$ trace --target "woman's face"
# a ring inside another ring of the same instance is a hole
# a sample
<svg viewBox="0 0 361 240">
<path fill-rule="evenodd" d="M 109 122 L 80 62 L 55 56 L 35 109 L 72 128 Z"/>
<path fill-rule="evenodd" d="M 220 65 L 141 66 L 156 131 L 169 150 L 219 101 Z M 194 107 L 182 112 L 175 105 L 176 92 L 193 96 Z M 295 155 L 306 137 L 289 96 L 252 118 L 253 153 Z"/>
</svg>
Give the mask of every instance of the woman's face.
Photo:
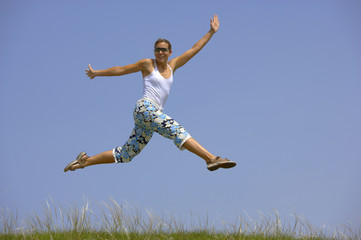
<svg viewBox="0 0 361 240">
<path fill-rule="evenodd" d="M 164 42 L 161 42 L 157 44 L 154 50 L 155 57 L 157 61 L 157 62 L 162 63 L 167 63 L 168 59 L 172 52 L 168 47 L 169 47 L 168 44 Z"/>
</svg>

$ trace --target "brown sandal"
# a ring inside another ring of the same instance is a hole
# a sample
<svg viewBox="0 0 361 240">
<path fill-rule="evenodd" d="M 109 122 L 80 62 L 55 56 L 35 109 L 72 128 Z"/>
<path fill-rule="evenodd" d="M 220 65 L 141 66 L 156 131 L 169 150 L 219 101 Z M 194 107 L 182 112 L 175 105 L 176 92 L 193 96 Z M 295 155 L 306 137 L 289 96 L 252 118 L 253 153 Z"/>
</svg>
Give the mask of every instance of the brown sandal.
<svg viewBox="0 0 361 240">
<path fill-rule="evenodd" d="M 85 162 L 88 157 L 86 158 L 82 158 L 87 155 L 86 154 L 85 152 L 81 152 L 77 157 L 76 160 L 75 160 L 70 163 L 64 168 L 64 172 L 66 172 L 70 170 L 71 171 L 75 171 L 74 166 L 77 164 L 79 164 L 80 168 L 84 168 L 84 166 Z"/>
<path fill-rule="evenodd" d="M 236 162 L 232 161 L 231 161 L 228 159 L 227 158 L 223 159 L 219 156 L 214 159 L 207 161 L 207 168 L 209 171 L 213 171 L 218 169 L 219 168 L 231 168 L 235 166 L 236 166 Z"/>
</svg>

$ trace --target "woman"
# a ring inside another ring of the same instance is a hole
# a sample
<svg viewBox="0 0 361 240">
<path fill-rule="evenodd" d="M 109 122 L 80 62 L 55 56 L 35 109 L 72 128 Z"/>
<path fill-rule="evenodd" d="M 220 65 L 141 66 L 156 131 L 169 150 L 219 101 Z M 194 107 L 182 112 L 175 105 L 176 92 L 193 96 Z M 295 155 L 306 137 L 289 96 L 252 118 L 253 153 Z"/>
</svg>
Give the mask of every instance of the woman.
<svg viewBox="0 0 361 240">
<path fill-rule="evenodd" d="M 138 72 L 142 72 L 144 87 L 143 96 L 137 103 L 134 112 L 134 116 L 135 126 L 128 141 L 121 147 L 116 147 L 115 149 L 101 153 L 92 157 L 88 157 L 85 152 L 81 152 L 76 159 L 66 166 L 64 170 L 65 172 L 69 170 L 73 171 L 77 169 L 97 164 L 114 163 L 122 163 L 131 161 L 146 146 L 155 131 L 165 137 L 172 139 L 177 147 L 181 150 L 186 149 L 204 159 L 206 162 L 208 170 L 213 171 L 219 168 L 230 168 L 236 166 L 235 162 L 215 156 L 202 147 L 186 130 L 173 119 L 162 112 L 165 103 L 172 85 L 174 72 L 186 63 L 202 49 L 217 31 L 219 27 L 218 15 L 214 15 L 213 19 L 211 18 L 211 28 L 207 34 L 202 38 L 189 50 L 180 56 L 168 61 L 172 53 L 172 48 L 170 42 L 165 39 L 157 39 L 154 50 L 155 59 L 144 59 L 130 65 L 119 67 L 114 67 L 103 70 L 94 70 L 89 64 L 89 69 L 86 70 L 86 74 L 92 79 L 98 76 L 118 76 Z"/>
</svg>

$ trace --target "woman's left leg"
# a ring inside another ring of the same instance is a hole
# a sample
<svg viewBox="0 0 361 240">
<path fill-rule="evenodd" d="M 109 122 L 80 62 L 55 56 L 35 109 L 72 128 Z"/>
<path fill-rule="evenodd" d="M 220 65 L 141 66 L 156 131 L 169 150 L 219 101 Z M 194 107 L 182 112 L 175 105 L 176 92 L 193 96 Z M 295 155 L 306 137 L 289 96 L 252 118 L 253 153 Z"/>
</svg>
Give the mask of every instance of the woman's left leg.
<svg viewBox="0 0 361 240">
<path fill-rule="evenodd" d="M 189 138 L 183 145 L 184 148 L 204 159 L 207 164 L 207 169 L 211 171 L 217 170 L 219 168 L 231 168 L 235 166 L 236 166 L 236 162 L 231 161 L 227 158 L 223 159 L 223 158 L 217 156 L 217 157 L 210 153 L 198 143 L 195 139 L 191 138 Z"/>
<path fill-rule="evenodd" d="M 184 128 L 173 119 L 167 115 L 159 111 L 156 112 L 153 112 L 154 115 L 153 118 L 154 123 L 156 123 L 156 127 L 154 130 L 163 136 L 167 138 L 172 139 L 177 147 L 182 150 L 185 149 L 195 154 L 203 159 L 207 162 L 211 160 L 217 158 L 202 146 L 193 138 L 190 135 Z"/>
<path fill-rule="evenodd" d="M 207 164 L 207 169 L 211 171 L 217 170 L 219 168 L 231 168 L 237 165 L 236 163 L 226 158 L 217 157 L 209 152 L 203 147 L 193 138 L 190 135 L 186 130 L 173 119 L 168 116 L 160 111 L 152 113 L 153 117 L 152 118 L 155 124 L 154 130 L 163 136 L 172 139 L 177 147 L 181 150 L 186 149 L 204 159 Z"/>
<path fill-rule="evenodd" d="M 203 159 L 207 162 L 208 162 L 211 160 L 216 158 L 216 156 L 212 154 L 208 151 L 202 146 L 193 138 L 192 137 L 185 141 L 185 142 L 183 145 L 184 148 L 193 153 L 197 155 Z"/>
</svg>

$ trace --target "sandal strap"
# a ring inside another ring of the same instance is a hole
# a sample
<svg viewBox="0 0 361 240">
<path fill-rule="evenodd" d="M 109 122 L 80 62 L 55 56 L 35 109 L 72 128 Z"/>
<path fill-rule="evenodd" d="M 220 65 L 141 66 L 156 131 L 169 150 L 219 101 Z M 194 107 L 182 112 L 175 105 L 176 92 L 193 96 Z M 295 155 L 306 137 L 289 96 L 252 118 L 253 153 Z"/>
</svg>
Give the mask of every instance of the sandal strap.
<svg viewBox="0 0 361 240">
<path fill-rule="evenodd" d="M 87 155 L 86 154 L 85 152 L 81 152 L 77 157 L 76 159 L 70 167 L 71 171 L 74 171 L 73 167 L 75 167 L 73 166 L 77 164 L 81 167 L 78 168 L 82 169 L 84 168 L 85 160 L 87 160 L 82 158 Z"/>
<path fill-rule="evenodd" d="M 218 161 L 231 161 L 227 158 L 222 158 L 218 156 L 217 157 L 206 162 L 207 164 L 212 163 L 216 163 Z"/>
<path fill-rule="evenodd" d="M 76 163 L 79 164 L 79 165 L 81 169 L 84 168 L 84 163 L 85 165 L 86 157 L 85 159 L 82 157 L 86 156 L 86 153 L 85 152 L 81 152 L 78 156 L 76 160 L 77 160 Z"/>
<path fill-rule="evenodd" d="M 222 158 L 218 156 L 216 158 L 206 161 L 207 165 L 208 164 L 214 163 L 218 161 L 218 159 Z"/>
</svg>

